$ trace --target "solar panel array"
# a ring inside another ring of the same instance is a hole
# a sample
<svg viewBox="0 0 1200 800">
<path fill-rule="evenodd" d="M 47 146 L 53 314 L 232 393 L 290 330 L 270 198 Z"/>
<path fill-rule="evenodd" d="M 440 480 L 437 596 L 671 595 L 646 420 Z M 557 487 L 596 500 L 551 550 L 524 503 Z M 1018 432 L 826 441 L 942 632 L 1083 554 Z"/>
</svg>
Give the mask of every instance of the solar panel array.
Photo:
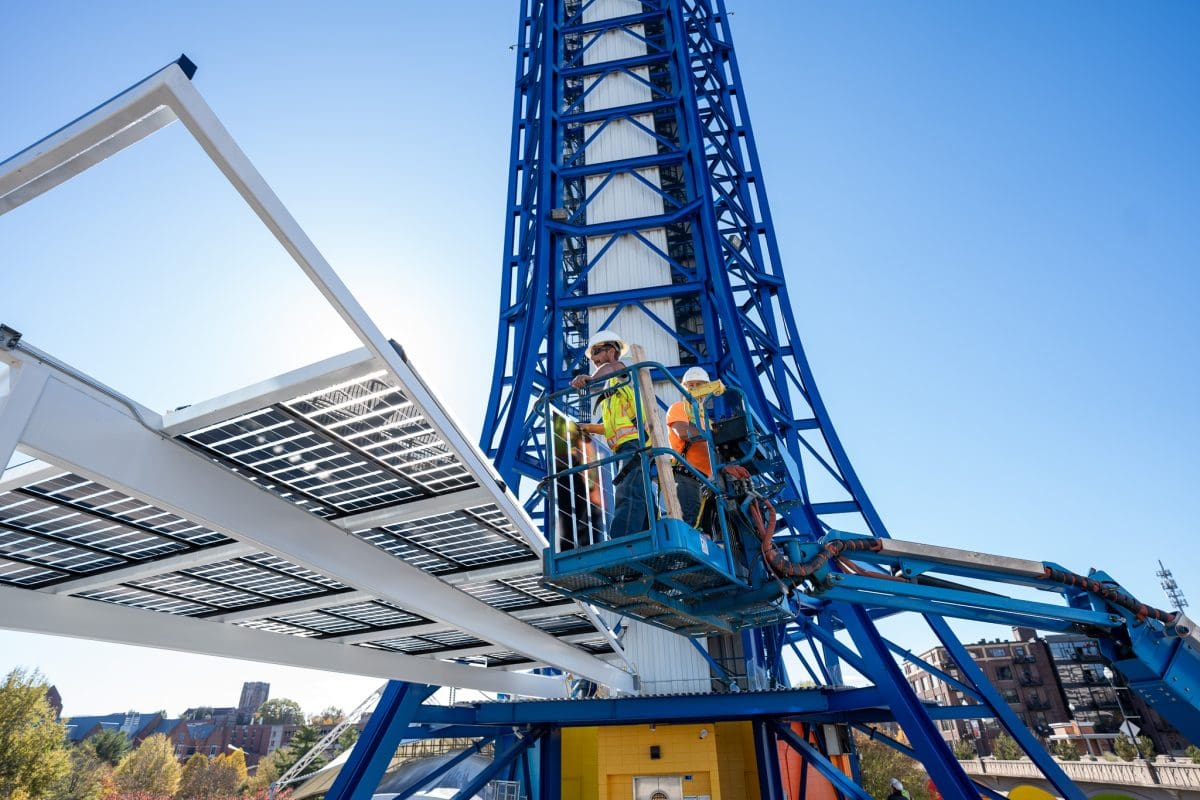
<svg viewBox="0 0 1200 800">
<path fill-rule="evenodd" d="M 375 546 L 383 557 L 398 559 L 458 586 L 459 590 L 591 653 L 611 653 L 607 641 L 575 605 L 541 586 L 539 558 L 497 504 L 479 504 L 476 493 L 460 508 L 446 509 L 445 502 L 427 514 L 411 513 L 412 505 L 479 486 L 474 476 L 427 418 L 383 372 L 375 371 L 180 433 L 176 440 L 263 488 Z M 76 474 L 43 470 L 33 481 L 0 494 L 0 584 L 60 592 L 105 603 L 222 622 L 284 635 L 325 640 L 414 655 L 482 661 L 495 666 L 519 665 L 528 658 L 421 615 Z M 353 521 L 365 512 L 384 512 L 382 521 L 362 527 Z"/>
</svg>

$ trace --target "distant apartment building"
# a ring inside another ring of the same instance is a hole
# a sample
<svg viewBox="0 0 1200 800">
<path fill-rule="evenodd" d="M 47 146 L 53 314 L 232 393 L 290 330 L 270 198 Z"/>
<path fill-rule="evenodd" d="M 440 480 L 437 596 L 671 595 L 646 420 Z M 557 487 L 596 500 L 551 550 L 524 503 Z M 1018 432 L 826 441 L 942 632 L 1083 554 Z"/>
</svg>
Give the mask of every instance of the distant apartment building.
<svg viewBox="0 0 1200 800">
<path fill-rule="evenodd" d="M 1014 629 L 1014 641 L 981 642 L 967 646 L 968 653 L 1019 718 L 1040 736 L 1050 736 L 1050 724 L 1069 720 L 1068 708 L 1058 690 L 1053 662 L 1046 644 L 1030 629 Z M 963 705 L 972 701 L 952 684 L 924 670 L 914 663 L 905 662 L 904 675 L 922 700 L 943 705 Z M 974 742 L 978 752 L 990 755 L 994 741 L 1001 731 L 995 720 L 939 720 L 938 725 L 944 738 L 952 742 L 967 738 Z M 921 658 L 956 681 L 963 677 L 944 647 L 938 647 L 921 654 Z"/>
<path fill-rule="evenodd" d="M 1056 666 L 1064 698 L 1074 719 L 1084 725 L 1090 725 L 1094 731 L 1089 735 L 1097 740 L 1102 749 L 1111 749 L 1111 743 L 1119 732 L 1149 736 L 1157 752 L 1167 754 L 1183 752 L 1190 743 L 1183 734 L 1152 709 L 1138 694 L 1129 689 L 1122 677 L 1108 666 L 1096 640 L 1081 634 L 1063 634 L 1044 637 Z"/>
<path fill-rule="evenodd" d="M 1032 628 L 1013 628 L 1013 641 L 982 641 L 966 646 L 970 656 L 1018 717 L 1041 738 L 1047 741 L 1065 723 L 1076 721 L 1086 728 L 1097 749 L 1109 750 L 1126 719 L 1133 723 L 1137 733 L 1149 735 L 1159 753 L 1181 753 L 1190 742 L 1119 682 L 1119 676 L 1104 673 L 1105 661 L 1095 640 L 1082 635 L 1054 635 L 1041 638 Z M 951 683 L 909 661 L 902 666 L 906 678 L 921 700 L 946 705 L 962 705 L 972 702 Z M 994 719 L 980 720 L 938 720 L 943 737 L 952 743 L 964 739 L 972 741 L 980 755 L 990 755 L 1001 729 Z M 922 653 L 919 657 L 953 680 L 961 680 L 961 674 L 943 646 Z"/>
</svg>

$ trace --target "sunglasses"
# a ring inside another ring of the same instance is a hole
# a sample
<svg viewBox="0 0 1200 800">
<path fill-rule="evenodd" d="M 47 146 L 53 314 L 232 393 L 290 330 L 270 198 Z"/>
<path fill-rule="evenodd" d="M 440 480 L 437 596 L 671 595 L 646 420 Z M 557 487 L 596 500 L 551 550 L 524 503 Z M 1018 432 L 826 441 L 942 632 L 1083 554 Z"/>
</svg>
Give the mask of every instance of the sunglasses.
<svg viewBox="0 0 1200 800">
<path fill-rule="evenodd" d="M 601 344 L 595 346 L 589 351 L 589 355 L 593 356 L 607 349 L 611 349 L 615 350 L 618 349 L 615 345 L 607 343 Z"/>
</svg>

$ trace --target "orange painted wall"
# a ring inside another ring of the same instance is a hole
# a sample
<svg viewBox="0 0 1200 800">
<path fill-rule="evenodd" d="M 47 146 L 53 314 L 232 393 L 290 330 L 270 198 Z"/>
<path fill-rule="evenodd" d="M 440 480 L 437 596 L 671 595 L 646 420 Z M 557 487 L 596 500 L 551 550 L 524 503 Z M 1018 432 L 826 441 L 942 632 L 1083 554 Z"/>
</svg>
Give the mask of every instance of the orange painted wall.
<svg viewBox="0 0 1200 800">
<path fill-rule="evenodd" d="M 800 784 L 802 772 L 803 757 L 783 741 L 778 744 L 780 766 L 784 785 L 789 797 L 801 797 Z M 837 796 L 832 783 L 810 766 L 805 777 L 807 797 L 813 800 L 835 800 Z M 830 760 L 846 775 L 851 775 L 849 756 L 831 756 Z M 802 736 L 800 723 L 793 723 L 791 727 L 798 736 Z M 815 732 L 808 739 L 816 744 Z"/>
</svg>

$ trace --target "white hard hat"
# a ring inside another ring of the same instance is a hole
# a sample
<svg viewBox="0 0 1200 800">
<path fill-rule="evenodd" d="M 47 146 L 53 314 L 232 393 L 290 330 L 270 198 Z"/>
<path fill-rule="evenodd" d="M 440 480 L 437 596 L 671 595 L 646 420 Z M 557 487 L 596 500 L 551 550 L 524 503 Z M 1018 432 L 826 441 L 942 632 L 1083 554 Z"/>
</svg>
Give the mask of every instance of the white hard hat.
<svg viewBox="0 0 1200 800">
<path fill-rule="evenodd" d="M 693 366 L 686 371 L 683 375 L 680 382 L 684 384 L 695 381 L 705 382 L 709 382 L 710 378 L 707 372 L 702 367 Z"/>
<path fill-rule="evenodd" d="M 590 337 L 585 354 L 590 355 L 594 347 L 600 344 L 607 343 L 616 343 L 619 349 L 619 355 L 622 356 L 626 354 L 628 350 L 628 346 L 620 335 L 612 329 L 602 329 Z"/>
</svg>

